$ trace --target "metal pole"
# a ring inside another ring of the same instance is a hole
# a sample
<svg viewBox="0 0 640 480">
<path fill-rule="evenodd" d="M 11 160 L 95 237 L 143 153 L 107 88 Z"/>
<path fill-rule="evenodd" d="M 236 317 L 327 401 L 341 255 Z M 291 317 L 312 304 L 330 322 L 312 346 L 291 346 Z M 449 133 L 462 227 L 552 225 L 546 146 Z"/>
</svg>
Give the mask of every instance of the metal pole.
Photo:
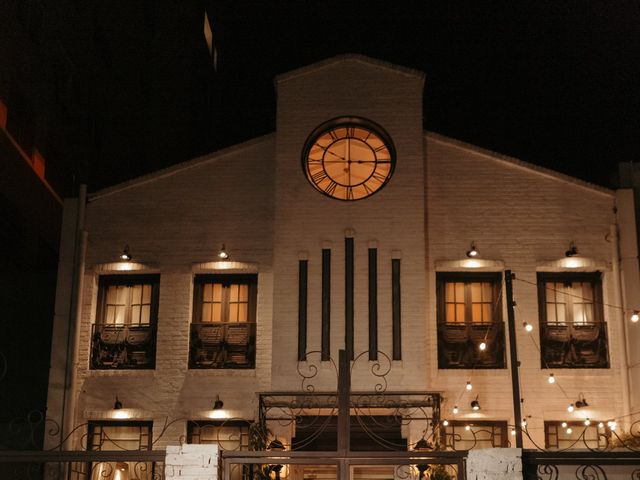
<svg viewBox="0 0 640 480">
<path fill-rule="evenodd" d="M 346 456 L 350 448 L 350 360 L 346 350 L 339 350 L 339 357 L 338 386 L 338 422 L 337 443 L 339 455 Z"/>
<path fill-rule="evenodd" d="M 523 448 L 522 423 L 521 404 L 519 378 L 519 372 L 518 368 L 519 364 L 517 353 L 516 336 L 512 280 L 516 276 L 509 270 L 505 270 L 505 287 L 507 306 L 508 325 L 509 335 L 510 360 L 512 387 L 513 402 L 516 437 L 516 448 Z"/>
</svg>

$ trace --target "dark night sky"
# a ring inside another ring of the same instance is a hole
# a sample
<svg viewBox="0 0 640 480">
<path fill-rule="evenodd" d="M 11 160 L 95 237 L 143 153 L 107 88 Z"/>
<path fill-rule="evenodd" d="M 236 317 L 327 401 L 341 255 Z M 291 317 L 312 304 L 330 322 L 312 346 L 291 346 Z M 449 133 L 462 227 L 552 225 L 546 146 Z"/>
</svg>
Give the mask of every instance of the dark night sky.
<svg viewBox="0 0 640 480">
<path fill-rule="evenodd" d="M 275 130 L 275 75 L 340 53 L 359 53 L 426 72 L 424 128 L 607 186 L 618 162 L 637 160 L 640 147 L 640 1 L 578 1 L 544 0 L 520 2 L 458 1 L 284 1 L 146 0 L 79 3 L 63 0 L 56 18 L 55 37 L 81 72 L 74 77 L 74 99 L 79 114 L 69 114 L 67 121 L 51 121 L 52 155 L 84 167 L 92 190 Z M 217 72 L 213 71 L 202 34 L 203 10 L 208 5 L 219 55 Z"/>
</svg>

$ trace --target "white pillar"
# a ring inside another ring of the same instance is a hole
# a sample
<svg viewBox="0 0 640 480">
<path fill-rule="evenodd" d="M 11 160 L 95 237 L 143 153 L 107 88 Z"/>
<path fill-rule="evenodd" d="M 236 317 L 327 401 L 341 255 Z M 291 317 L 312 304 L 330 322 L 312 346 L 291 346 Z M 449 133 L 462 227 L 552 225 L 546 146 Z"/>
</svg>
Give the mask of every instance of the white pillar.
<svg viewBox="0 0 640 480">
<path fill-rule="evenodd" d="M 522 465 L 522 449 L 518 448 L 488 448 L 486 449 L 470 450 L 467 459 L 467 480 L 523 480 Z"/>
<path fill-rule="evenodd" d="M 185 444 L 177 446 L 166 446 L 165 469 L 165 480 L 217 480 L 218 476 L 218 446 L 210 444 L 205 445 L 193 444 Z"/>
</svg>

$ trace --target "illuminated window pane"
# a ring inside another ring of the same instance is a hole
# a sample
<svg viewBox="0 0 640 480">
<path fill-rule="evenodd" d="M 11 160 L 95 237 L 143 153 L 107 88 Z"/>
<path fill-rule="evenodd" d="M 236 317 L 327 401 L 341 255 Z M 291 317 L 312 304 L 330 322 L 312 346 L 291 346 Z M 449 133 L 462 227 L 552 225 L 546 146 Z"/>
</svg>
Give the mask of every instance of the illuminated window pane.
<svg viewBox="0 0 640 480">
<path fill-rule="evenodd" d="M 472 322 L 482 322 L 482 304 L 473 304 L 472 307 Z"/>
<path fill-rule="evenodd" d="M 211 320 L 209 321 L 217 322 L 221 322 L 222 320 L 222 304 L 220 303 L 214 303 L 216 304 L 212 304 L 212 313 Z"/>
<path fill-rule="evenodd" d="M 143 285 L 143 296 L 142 303 L 147 304 L 151 304 L 151 285 Z"/>
<path fill-rule="evenodd" d="M 484 304 L 483 305 L 483 322 L 491 322 L 492 316 L 492 305 L 487 303 L 486 303 Z"/>
<path fill-rule="evenodd" d="M 474 302 L 482 302 L 482 284 L 480 283 L 474 282 L 470 284 L 471 288 L 471 301 Z"/>
<path fill-rule="evenodd" d="M 456 321 L 455 310 L 455 304 L 446 304 L 446 322 L 452 323 Z"/>
</svg>

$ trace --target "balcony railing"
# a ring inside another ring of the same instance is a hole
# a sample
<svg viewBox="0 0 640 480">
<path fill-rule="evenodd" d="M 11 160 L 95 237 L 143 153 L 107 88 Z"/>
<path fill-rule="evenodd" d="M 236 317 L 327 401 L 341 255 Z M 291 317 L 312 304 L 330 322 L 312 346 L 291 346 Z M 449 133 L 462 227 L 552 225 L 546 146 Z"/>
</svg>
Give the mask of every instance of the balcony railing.
<svg viewBox="0 0 640 480">
<path fill-rule="evenodd" d="M 492 323 L 438 323 L 438 346 L 439 368 L 505 368 L 505 347 L 504 322 L 494 322 Z M 484 351 L 479 347 L 482 342 L 486 345 Z"/>
<path fill-rule="evenodd" d="M 91 369 L 153 369 L 155 365 L 156 325 L 128 325 L 94 324 L 92 330 L 92 346 Z"/>
<path fill-rule="evenodd" d="M 593 322 L 595 323 L 572 324 L 541 324 L 541 368 L 555 367 L 576 368 L 605 368 L 609 367 L 607 341 L 607 330 L 605 322 Z"/>
<path fill-rule="evenodd" d="M 255 368 L 255 341 L 256 323 L 234 323 L 208 322 L 206 323 L 192 323 L 190 341 L 190 368 Z"/>
</svg>

